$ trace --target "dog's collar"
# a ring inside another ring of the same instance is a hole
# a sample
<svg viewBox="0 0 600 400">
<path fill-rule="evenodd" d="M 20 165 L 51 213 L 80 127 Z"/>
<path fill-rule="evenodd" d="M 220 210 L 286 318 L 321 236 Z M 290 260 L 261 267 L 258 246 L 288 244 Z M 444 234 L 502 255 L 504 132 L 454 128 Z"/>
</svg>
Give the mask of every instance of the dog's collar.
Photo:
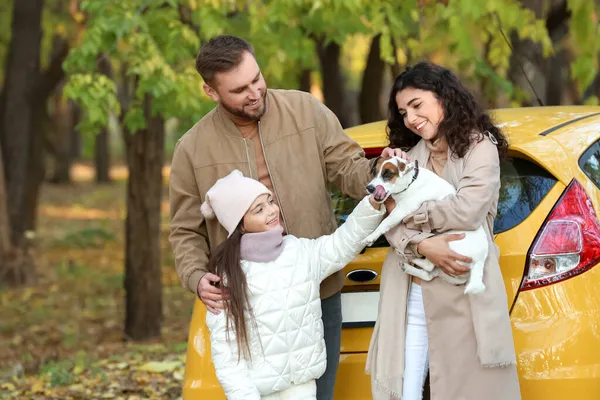
<svg viewBox="0 0 600 400">
<path fill-rule="evenodd" d="M 415 160 L 415 164 L 414 173 L 411 182 L 408 184 L 406 188 L 399 192 L 397 193 L 402 193 L 405 191 L 414 183 L 418 176 L 419 172 L 418 162 L 419 161 Z"/>
</svg>

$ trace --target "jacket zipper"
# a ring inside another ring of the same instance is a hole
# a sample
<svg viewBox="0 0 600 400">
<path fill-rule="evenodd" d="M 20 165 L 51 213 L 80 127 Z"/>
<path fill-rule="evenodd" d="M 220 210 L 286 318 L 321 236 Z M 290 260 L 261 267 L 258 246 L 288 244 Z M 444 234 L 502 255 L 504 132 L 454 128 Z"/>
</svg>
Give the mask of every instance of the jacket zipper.
<svg viewBox="0 0 600 400">
<path fill-rule="evenodd" d="M 246 138 L 242 138 L 244 142 L 247 157 L 247 161 L 249 170 L 249 177 L 252 178 L 252 171 L 249 154 L 247 141 Z"/>
<path fill-rule="evenodd" d="M 268 173 L 271 180 L 277 201 L 277 203 L 280 207 L 280 211 L 282 216 L 283 221 L 285 230 L 286 233 L 290 233 L 287 226 L 286 220 L 280 200 L 276 186 L 273 176 L 271 173 L 265 150 L 262 139 L 261 128 L 261 123 L 262 122 L 258 121 L 258 129 L 259 139 Z"/>
</svg>

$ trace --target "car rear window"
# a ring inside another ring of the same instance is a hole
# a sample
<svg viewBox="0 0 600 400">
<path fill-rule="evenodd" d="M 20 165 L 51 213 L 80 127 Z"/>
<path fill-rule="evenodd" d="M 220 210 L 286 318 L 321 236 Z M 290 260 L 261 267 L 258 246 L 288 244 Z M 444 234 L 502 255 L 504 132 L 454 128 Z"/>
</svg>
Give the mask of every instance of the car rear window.
<svg viewBox="0 0 600 400">
<path fill-rule="evenodd" d="M 511 158 L 501 162 L 501 184 L 497 216 L 494 222 L 494 234 L 501 233 L 514 227 L 526 219 L 539 204 L 557 181 L 555 177 L 541 167 L 527 160 L 516 158 Z M 331 195 L 338 226 L 343 224 L 358 202 L 350 197 L 343 195 L 337 188 L 332 188 Z M 370 247 L 384 247 L 389 245 L 383 236 Z M 600 174 L 598 167 L 598 159 L 595 159 L 596 177 Z"/>
<path fill-rule="evenodd" d="M 579 166 L 584 172 L 594 183 L 600 189 L 600 139 L 587 149 L 584 154 L 580 157 L 579 162 Z"/>
<path fill-rule="evenodd" d="M 497 234 L 509 230 L 525 220 L 540 203 L 557 181 L 556 178 L 543 168 L 527 160 L 516 158 L 501 161 L 501 184 L 497 214 L 494 224 L 494 233 Z"/>
</svg>

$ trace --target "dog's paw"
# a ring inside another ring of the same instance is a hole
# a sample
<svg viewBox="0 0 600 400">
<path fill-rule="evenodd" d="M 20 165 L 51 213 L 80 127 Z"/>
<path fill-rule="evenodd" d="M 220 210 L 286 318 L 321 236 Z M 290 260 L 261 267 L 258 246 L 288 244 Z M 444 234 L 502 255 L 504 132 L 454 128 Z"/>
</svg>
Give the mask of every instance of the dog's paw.
<svg viewBox="0 0 600 400">
<path fill-rule="evenodd" d="M 368 236 L 363 240 L 363 244 L 366 246 L 370 246 L 371 245 L 378 239 L 380 235 L 378 234 L 373 233 Z"/>
<path fill-rule="evenodd" d="M 486 288 L 483 282 L 468 282 L 466 286 L 464 292 L 465 294 L 472 295 L 476 295 L 480 294 L 484 292 Z"/>
</svg>

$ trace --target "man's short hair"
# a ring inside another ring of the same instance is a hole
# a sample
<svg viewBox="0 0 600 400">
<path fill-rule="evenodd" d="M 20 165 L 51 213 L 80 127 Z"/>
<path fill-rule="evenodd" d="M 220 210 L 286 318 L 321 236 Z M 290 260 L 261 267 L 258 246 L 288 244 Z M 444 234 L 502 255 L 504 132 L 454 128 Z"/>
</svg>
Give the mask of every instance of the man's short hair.
<svg viewBox="0 0 600 400">
<path fill-rule="evenodd" d="M 238 37 L 229 35 L 222 35 L 210 39 L 200 50 L 196 59 L 196 69 L 206 83 L 213 84 L 215 74 L 219 72 L 227 72 L 235 68 L 241 63 L 242 57 L 245 52 L 250 52 L 254 57 L 254 50 L 250 43 Z"/>
</svg>

